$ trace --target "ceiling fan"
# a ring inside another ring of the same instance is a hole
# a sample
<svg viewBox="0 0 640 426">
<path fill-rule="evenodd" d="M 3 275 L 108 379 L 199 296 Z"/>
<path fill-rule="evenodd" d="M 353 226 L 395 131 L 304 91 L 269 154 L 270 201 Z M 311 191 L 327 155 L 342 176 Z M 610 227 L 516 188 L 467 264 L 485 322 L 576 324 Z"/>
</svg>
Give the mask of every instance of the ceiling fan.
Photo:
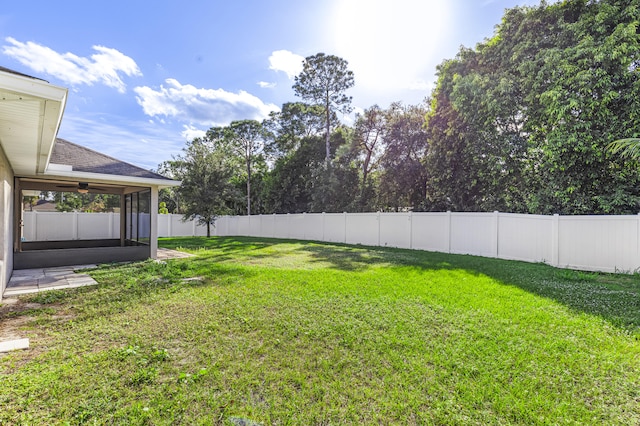
<svg viewBox="0 0 640 426">
<path fill-rule="evenodd" d="M 106 189 L 98 187 L 92 186 L 90 189 L 89 184 L 90 183 L 84 182 L 80 182 L 76 185 L 56 185 L 57 188 L 65 188 L 72 189 L 79 193 L 84 194 L 91 192 L 106 192 Z"/>
</svg>

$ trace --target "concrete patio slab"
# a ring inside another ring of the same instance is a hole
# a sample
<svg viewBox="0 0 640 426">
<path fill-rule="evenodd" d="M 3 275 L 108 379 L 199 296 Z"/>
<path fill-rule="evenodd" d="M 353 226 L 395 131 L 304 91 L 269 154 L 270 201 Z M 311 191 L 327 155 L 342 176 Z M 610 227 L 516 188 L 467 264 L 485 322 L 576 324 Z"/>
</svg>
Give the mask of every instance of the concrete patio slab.
<svg viewBox="0 0 640 426">
<path fill-rule="evenodd" d="M 24 338 L 20 339 L 5 341 L 0 341 L 0 353 L 12 351 L 29 348 L 29 338 Z"/>
<path fill-rule="evenodd" d="M 41 291 L 63 289 L 97 284 L 98 283 L 86 274 L 79 274 L 75 272 L 83 269 L 96 267 L 96 265 L 78 265 L 70 267 L 62 267 L 15 270 L 4 292 L 3 297 L 9 297 L 34 293 Z"/>
</svg>

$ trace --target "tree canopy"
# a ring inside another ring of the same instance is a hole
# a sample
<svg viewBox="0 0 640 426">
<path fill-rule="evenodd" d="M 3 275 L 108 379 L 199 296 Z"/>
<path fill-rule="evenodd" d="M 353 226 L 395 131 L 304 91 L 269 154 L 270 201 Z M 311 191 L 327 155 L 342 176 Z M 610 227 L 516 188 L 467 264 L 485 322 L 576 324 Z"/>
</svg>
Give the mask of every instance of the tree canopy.
<svg viewBox="0 0 640 426">
<path fill-rule="evenodd" d="M 205 139 L 196 138 L 183 149 L 183 154 L 165 165 L 165 169 L 171 169 L 174 176 L 182 181 L 181 185 L 178 190 L 182 201 L 182 211 L 185 220 L 196 220 L 199 224 L 207 226 L 207 238 L 211 235 L 211 228 L 218 216 L 229 213 L 229 202 L 239 197 L 230 181 L 233 171 L 229 164 L 225 150 Z"/>
<path fill-rule="evenodd" d="M 296 78 L 293 86 L 294 92 L 304 100 L 320 106 L 324 109 L 325 123 L 325 160 L 328 166 L 331 158 L 330 142 L 332 115 L 336 112 L 351 113 L 351 97 L 344 93 L 354 85 L 354 73 L 349 70 L 347 61 L 334 55 L 327 55 L 319 53 L 305 58 L 302 71 Z"/>
<path fill-rule="evenodd" d="M 295 77 L 294 92 L 303 101 L 286 103 L 262 123 L 245 120 L 208 133 L 208 141 L 227 140 L 235 133 L 236 141 L 251 141 L 259 143 L 248 150 L 242 142 L 226 152 L 245 168 L 234 167 L 228 179 L 237 191 L 245 191 L 246 203 L 230 198 L 224 205 L 232 213 L 262 213 L 368 211 L 502 211 L 545 214 L 636 214 L 640 208 L 640 157 L 635 153 L 640 152 L 640 0 L 567 0 L 557 3 L 507 9 L 493 36 L 472 47 L 462 47 L 454 58 L 446 59 L 437 68 L 437 84 L 422 105 L 407 105 L 397 102 L 385 107 L 374 105 L 355 115 L 352 126 L 338 120 L 337 113 L 351 112 L 351 99 L 345 92 L 354 85 L 354 76 L 343 58 L 321 53 L 305 58 L 302 72 Z M 251 127 L 254 136 L 248 138 L 237 136 L 244 125 Z M 167 197 L 167 207 L 175 201 Z"/>
</svg>

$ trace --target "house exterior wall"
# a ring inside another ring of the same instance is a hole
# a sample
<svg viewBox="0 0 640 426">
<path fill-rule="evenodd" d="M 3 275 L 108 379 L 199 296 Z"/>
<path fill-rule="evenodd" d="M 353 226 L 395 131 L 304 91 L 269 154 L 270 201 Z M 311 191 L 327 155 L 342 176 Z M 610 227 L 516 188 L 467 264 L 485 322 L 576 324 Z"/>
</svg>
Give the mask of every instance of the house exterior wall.
<svg viewBox="0 0 640 426">
<path fill-rule="evenodd" d="M 14 174 L 4 153 L 0 147 L 0 241 L 2 245 L 0 248 L 0 298 L 4 291 L 13 271 L 13 213 L 14 195 L 13 191 L 14 187 Z"/>
</svg>

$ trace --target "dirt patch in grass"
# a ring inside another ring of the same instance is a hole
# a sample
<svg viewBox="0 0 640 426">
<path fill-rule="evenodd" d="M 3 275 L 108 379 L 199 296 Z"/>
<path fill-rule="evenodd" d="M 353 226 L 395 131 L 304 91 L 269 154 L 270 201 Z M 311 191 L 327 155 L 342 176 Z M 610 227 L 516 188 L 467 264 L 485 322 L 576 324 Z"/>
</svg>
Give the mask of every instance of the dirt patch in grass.
<svg viewBox="0 0 640 426">
<path fill-rule="evenodd" d="M 23 328 L 35 319 L 31 314 L 35 310 L 41 309 L 42 305 L 38 303 L 32 303 L 23 301 L 19 299 L 5 299 L 0 306 L 0 341 L 6 341 L 25 337 L 24 336 Z"/>
<path fill-rule="evenodd" d="M 65 309 L 61 303 L 46 304 L 34 302 L 30 299 L 12 298 L 3 300 L 0 306 L 0 341 L 7 341 L 25 338 L 29 338 L 31 342 L 29 349 L 21 352 L 13 367 L 18 368 L 44 353 L 48 350 L 48 343 L 51 339 L 44 326 L 39 326 L 39 321 L 44 321 L 49 326 L 74 319 L 76 315 Z M 0 358 L 6 356 L 11 353 L 1 353 Z"/>
<path fill-rule="evenodd" d="M 2 319 L 0 325 L 0 341 L 8 341 L 17 339 L 24 338 L 23 328 L 35 318 L 28 316 L 19 316 L 17 317 Z"/>
</svg>

